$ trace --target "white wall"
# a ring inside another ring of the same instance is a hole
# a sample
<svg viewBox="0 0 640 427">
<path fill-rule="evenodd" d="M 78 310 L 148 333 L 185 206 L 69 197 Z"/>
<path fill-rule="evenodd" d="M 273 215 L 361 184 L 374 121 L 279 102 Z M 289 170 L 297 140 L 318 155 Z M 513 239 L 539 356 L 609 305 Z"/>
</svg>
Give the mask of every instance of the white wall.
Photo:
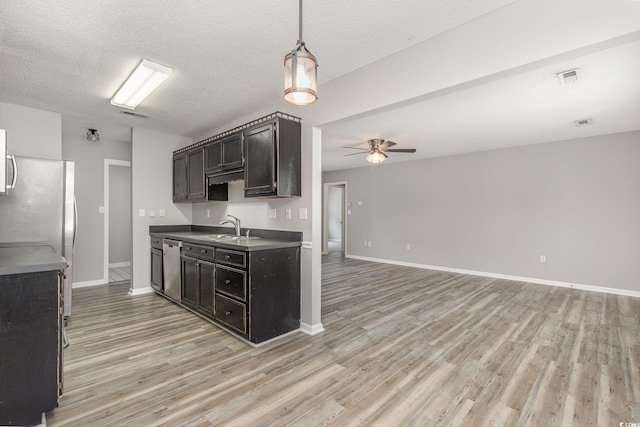
<svg viewBox="0 0 640 427">
<path fill-rule="evenodd" d="M 8 103 L 0 102 L 0 128 L 7 130 L 7 152 L 13 155 L 60 160 L 62 159 L 62 121 L 61 114 Z"/>
<path fill-rule="evenodd" d="M 75 285 L 102 283 L 104 278 L 104 225 L 105 215 L 99 212 L 99 207 L 104 205 L 104 159 L 131 161 L 131 142 L 111 140 L 103 135 L 100 142 L 94 143 L 87 141 L 84 131 L 78 132 L 74 122 L 65 121 L 63 128 L 63 159 L 75 162 L 75 191 L 78 213 L 77 239 L 74 254 L 74 274 L 73 279 Z M 127 198 L 131 196 L 130 188 L 125 188 Z"/>
<path fill-rule="evenodd" d="M 173 204 L 172 199 L 173 182 L 172 171 L 172 152 L 192 143 L 192 139 L 163 133 L 143 128 L 134 128 L 132 134 L 132 218 L 133 250 L 132 259 L 133 273 L 131 294 L 137 294 L 151 291 L 150 284 L 150 248 L 149 225 L 163 225 L 192 224 L 192 209 L 191 204 Z M 145 217 L 139 217 L 139 209 L 145 209 Z M 152 210 L 156 212 L 156 218 L 150 218 L 148 214 Z M 160 209 L 164 209 L 165 214 L 164 218 L 159 216 Z"/>
<path fill-rule="evenodd" d="M 636 267 L 640 254 L 640 193 L 640 131 L 451 156 L 325 173 L 326 182 L 347 181 L 352 214 L 348 216 L 348 255 L 432 266 L 593 286 L 607 289 L 640 292 L 640 284 Z M 370 186 L 373 174 L 376 178 L 377 186 Z M 371 247 L 364 247 L 364 240 L 373 242 Z M 540 255 L 546 255 L 546 263 L 540 263 Z"/>
</svg>

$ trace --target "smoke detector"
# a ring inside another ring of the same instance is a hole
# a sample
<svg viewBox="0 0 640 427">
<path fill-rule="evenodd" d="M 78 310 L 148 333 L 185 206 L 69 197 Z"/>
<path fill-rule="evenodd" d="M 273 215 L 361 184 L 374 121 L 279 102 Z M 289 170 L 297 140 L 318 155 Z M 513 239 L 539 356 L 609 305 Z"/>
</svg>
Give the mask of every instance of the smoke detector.
<svg viewBox="0 0 640 427">
<path fill-rule="evenodd" d="M 587 126 L 591 124 L 593 121 L 593 119 L 591 118 L 587 118 L 585 119 L 576 120 L 575 119 L 574 124 L 579 127 L 583 126 Z"/>
<path fill-rule="evenodd" d="M 556 73 L 556 74 L 561 85 L 568 84 L 572 84 L 577 82 L 581 74 L 581 68 L 576 68 Z"/>
</svg>

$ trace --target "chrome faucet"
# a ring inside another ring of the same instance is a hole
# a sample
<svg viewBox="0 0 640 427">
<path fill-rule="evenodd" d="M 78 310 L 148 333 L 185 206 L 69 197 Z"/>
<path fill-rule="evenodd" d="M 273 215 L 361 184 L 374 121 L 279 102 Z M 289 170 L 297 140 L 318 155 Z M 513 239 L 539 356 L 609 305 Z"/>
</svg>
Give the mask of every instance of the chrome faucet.
<svg viewBox="0 0 640 427">
<path fill-rule="evenodd" d="M 224 220 L 219 222 L 220 225 L 225 224 L 232 224 L 235 228 L 235 233 L 237 237 L 241 237 L 241 223 L 240 219 L 236 217 L 231 215 L 226 215 L 229 217 L 233 219 L 228 220 Z"/>
</svg>

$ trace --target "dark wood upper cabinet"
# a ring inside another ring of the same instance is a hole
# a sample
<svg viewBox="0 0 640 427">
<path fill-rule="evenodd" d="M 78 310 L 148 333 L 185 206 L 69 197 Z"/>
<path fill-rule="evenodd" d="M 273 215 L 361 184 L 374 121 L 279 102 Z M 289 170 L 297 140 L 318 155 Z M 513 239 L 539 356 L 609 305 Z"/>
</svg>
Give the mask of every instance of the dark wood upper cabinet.
<svg viewBox="0 0 640 427">
<path fill-rule="evenodd" d="M 173 156 L 173 202 L 184 201 L 187 199 L 188 187 L 188 177 L 186 156 L 183 152 L 182 154 L 177 154 Z"/>
<path fill-rule="evenodd" d="M 205 172 L 207 175 L 219 172 L 222 170 L 222 159 L 221 140 L 218 140 L 211 143 L 205 145 L 204 149 L 205 155 Z"/>
<path fill-rule="evenodd" d="M 248 198 L 255 197 L 273 198 L 278 197 L 299 197 L 301 193 L 301 125 L 299 119 L 278 112 L 255 121 L 250 126 L 245 125 L 174 152 L 173 163 L 174 170 L 173 195 L 174 202 L 196 202 L 214 200 L 228 201 L 228 182 L 244 179 L 244 196 Z"/>
<path fill-rule="evenodd" d="M 244 153 L 245 157 L 244 176 L 245 197 L 299 197 L 301 193 L 301 126 L 299 122 L 278 118 L 271 121 L 254 126 L 244 131 Z"/>
<path fill-rule="evenodd" d="M 187 199 L 206 199 L 205 175 L 204 172 L 204 151 L 203 146 L 192 151 L 188 151 L 186 155 L 187 159 L 188 181 L 188 190 Z"/>
<path fill-rule="evenodd" d="M 238 132 L 212 142 L 205 145 L 204 151 L 205 153 L 205 174 L 209 176 L 211 175 L 224 174 L 235 170 L 242 169 L 243 165 L 243 154 L 242 133 Z"/>
</svg>

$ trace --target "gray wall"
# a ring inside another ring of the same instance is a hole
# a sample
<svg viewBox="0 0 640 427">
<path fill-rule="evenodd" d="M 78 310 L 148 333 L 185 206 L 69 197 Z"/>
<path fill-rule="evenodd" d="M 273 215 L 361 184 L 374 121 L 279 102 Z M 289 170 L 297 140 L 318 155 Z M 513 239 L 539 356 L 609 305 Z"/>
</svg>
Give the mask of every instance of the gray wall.
<svg viewBox="0 0 640 427">
<path fill-rule="evenodd" d="M 131 201 L 131 167 L 116 165 L 109 165 L 109 172 L 109 264 L 130 263 L 132 254 Z"/>
<path fill-rule="evenodd" d="M 325 182 L 346 181 L 352 214 L 347 216 L 347 254 L 351 255 L 427 265 L 636 291 L 640 291 L 637 263 L 640 257 L 640 131 L 624 133 L 392 164 L 324 173 Z M 370 186 L 372 175 L 376 175 L 376 187 Z M 370 248 L 364 246 L 364 240 L 373 242 Z M 546 263 L 540 263 L 540 255 L 546 255 Z"/>
<path fill-rule="evenodd" d="M 62 146 L 62 121 L 60 113 L 41 110 L 14 104 L 0 102 L 0 129 L 7 130 L 7 152 L 12 155 L 61 160 Z"/>
<path fill-rule="evenodd" d="M 63 159 L 76 162 L 75 177 L 75 190 L 78 212 L 78 224 L 76 244 L 74 254 L 74 284 L 101 281 L 104 277 L 104 214 L 99 213 L 99 207 L 104 205 L 104 159 L 110 159 L 131 161 L 131 146 L 130 142 L 110 140 L 102 136 L 100 143 L 92 143 L 86 140 L 86 134 L 68 130 L 74 128 L 65 121 L 63 125 L 63 136 L 62 151 Z M 130 186 L 128 190 L 129 198 L 131 193 Z"/>
<path fill-rule="evenodd" d="M 328 222 L 327 220 L 328 236 L 328 240 L 342 240 L 342 207 L 343 189 L 336 186 L 330 186 L 328 189 Z"/>
<path fill-rule="evenodd" d="M 172 155 L 173 151 L 188 145 L 192 142 L 191 138 L 167 134 L 143 128 L 132 128 L 132 197 L 133 273 L 132 287 L 130 291 L 133 295 L 152 291 L 150 284 L 150 248 L 149 225 L 192 224 L 192 208 L 190 203 L 183 203 L 173 204 L 172 199 L 172 170 Z M 145 217 L 138 216 L 140 209 L 145 209 Z M 165 210 L 165 216 L 160 216 L 160 209 Z M 150 217 L 150 211 L 154 211 L 155 217 Z"/>
</svg>

